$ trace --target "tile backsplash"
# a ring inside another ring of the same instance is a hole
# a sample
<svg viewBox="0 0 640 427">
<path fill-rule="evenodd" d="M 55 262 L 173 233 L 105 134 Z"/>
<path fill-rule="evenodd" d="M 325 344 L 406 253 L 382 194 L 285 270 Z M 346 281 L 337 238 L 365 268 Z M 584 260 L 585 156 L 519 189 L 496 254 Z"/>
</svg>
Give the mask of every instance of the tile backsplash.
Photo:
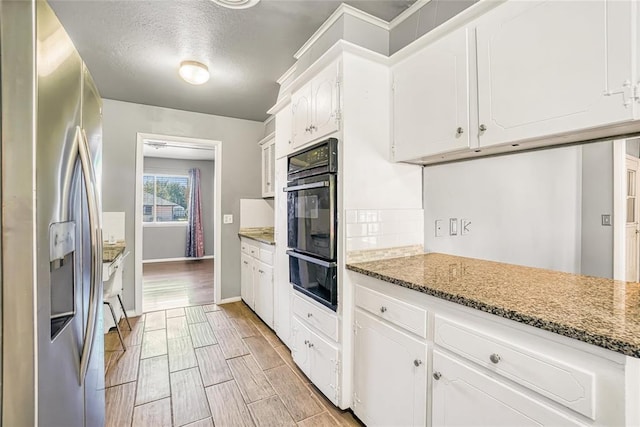
<svg viewBox="0 0 640 427">
<path fill-rule="evenodd" d="M 424 211 L 420 209 L 401 209 L 373 210 L 360 209 L 358 210 L 346 210 L 346 252 L 363 251 L 410 246 L 424 245 Z"/>
</svg>

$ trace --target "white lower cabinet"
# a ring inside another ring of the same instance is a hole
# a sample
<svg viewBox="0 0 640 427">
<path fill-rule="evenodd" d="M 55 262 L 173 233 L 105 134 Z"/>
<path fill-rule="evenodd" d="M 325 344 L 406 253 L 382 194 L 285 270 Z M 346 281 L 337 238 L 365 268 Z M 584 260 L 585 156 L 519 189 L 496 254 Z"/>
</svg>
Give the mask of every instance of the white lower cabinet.
<svg viewBox="0 0 640 427">
<path fill-rule="evenodd" d="M 309 378 L 313 383 L 333 404 L 338 405 L 340 396 L 339 383 L 339 351 L 337 346 L 328 340 L 325 339 L 305 325 L 301 320 L 294 316 L 292 319 L 292 329 L 291 333 L 292 341 L 292 356 L 294 361 L 298 366 Z"/>
<path fill-rule="evenodd" d="M 247 239 L 241 239 L 241 298 L 269 327 L 274 328 L 274 304 L 273 261 L 274 247 L 265 243 L 254 242 L 248 243 Z"/>
<path fill-rule="evenodd" d="M 419 426 L 426 424 L 427 408 L 427 344 L 356 308 L 355 323 L 354 396 L 352 410 L 367 425 Z"/>
<path fill-rule="evenodd" d="M 530 426 L 576 426 L 585 425 L 511 387 L 504 382 L 494 378 L 481 369 L 459 361 L 435 349 L 433 353 L 432 421 L 432 427 L 449 426 L 489 426 L 493 427 Z"/>
<path fill-rule="evenodd" d="M 262 262 L 256 262 L 254 272 L 255 306 L 254 310 L 262 320 L 270 326 L 273 327 L 274 314 L 274 297 L 273 274 L 273 267 L 270 266 Z"/>
<path fill-rule="evenodd" d="M 253 275 L 254 265 L 254 261 L 252 257 L 246 254 L 241 254 L 241 298 L 247 305 L 253 309 L 255 309 L 254 298 L 254 282 Z"/>
</svg>

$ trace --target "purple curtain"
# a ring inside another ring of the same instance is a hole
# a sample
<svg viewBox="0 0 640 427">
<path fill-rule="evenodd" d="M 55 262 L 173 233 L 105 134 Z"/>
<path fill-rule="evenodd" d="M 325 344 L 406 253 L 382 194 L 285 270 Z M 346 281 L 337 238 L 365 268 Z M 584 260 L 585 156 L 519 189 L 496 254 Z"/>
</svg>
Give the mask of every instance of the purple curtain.
<svg viewBox="0 0 640 427">
<path fill-rule="evenodd" d="M 186 257 L 199 258 L 204 256 L 204 236 L 202 220 L 201 207 L 200 172 L 199 168 L 189 169 L 190 184 L 189 205 L 189 219 L 186 250 Z"/>
</svg>

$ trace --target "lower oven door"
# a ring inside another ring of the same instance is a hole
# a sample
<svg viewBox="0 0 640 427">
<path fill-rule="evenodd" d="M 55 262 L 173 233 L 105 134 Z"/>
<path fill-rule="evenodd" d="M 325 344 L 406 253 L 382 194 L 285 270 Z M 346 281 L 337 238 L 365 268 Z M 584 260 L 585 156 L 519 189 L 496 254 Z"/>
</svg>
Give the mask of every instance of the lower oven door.
<svg viewBox="0 0 640 427">
<path fill-rule="evenodd" d="M 302 254 L 290 250 L 286 252 L 289 256 L 289 263 L 290 281 L 293 285 L 294 289 L 308 296 L 335 311 L 337 310 L 337 263 L 318 259 Z"/>
<path fill-rule="evenodd" d="M 285 189 L 288 193 L 288 246 L 298 252 L 321 258 L 332 260 L 336 260 L 336 240 L 335 236 L 336 228 L 336 177 L 332 174 L 324 174 L 316 176 L 297 180 Z"/>
</svg>

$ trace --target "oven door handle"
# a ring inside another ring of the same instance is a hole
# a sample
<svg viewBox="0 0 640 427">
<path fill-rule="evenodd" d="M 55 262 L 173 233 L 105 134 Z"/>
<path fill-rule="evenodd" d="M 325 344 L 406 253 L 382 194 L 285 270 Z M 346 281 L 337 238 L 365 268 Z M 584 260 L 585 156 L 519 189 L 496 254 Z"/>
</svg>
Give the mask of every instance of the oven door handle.
<svg viewBox="0 0 640 427">
<path fill-rule="evenodd" d="M 284 187 L 283 190 L 285 192 L 292 192 L 296 191 L 312 189 L 318 188 L 329 187 L 331 182 L 327 181 L 321 181 L 323 182 L 318 182 L 314 183 L 299 185 Z"/>
<path fill-rule="evenodd" d="M 323 267 L 329 268 L 336 267 L 338 263 L 334 262 L 324 261 L 322 260 L 298 253 L 292 250 L 287 250 L 286 253 L 290 256 L 291 256 L 319 265 Z"/>
</svg>

